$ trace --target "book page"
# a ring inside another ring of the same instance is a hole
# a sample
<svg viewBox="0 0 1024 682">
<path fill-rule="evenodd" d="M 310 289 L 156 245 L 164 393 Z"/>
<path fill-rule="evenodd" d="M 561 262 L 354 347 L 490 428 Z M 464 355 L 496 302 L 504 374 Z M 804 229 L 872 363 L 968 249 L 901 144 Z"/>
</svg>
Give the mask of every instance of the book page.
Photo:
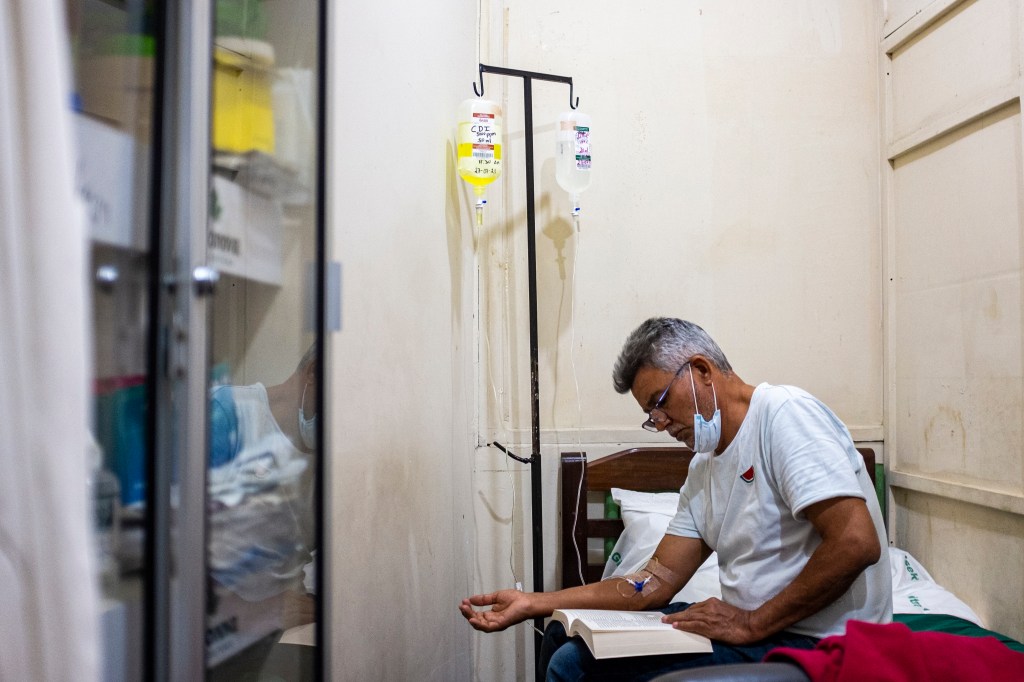
<svg viewBox="0 0 1024 682">
<path fill-rule="evenodd" d="M 637 612 L 606 610 L 576 609 L 574 610 L 560 610 L 565 617 L 565 621 L 571 622 L 578 620 L 586 624 L 592 631 L 623 630 L 653 630 L 672 629 L 671 625 L 660 622 L 663 614 L 659 612 Z"/>
<path fill-rule="evenodd" d="M 613 630 L 654 630 L 673 629 L 671 625 L 660 621 L 664 614 L 657 612 L 593 611 L 577 616 L 594 631 Z"/>
</svg>

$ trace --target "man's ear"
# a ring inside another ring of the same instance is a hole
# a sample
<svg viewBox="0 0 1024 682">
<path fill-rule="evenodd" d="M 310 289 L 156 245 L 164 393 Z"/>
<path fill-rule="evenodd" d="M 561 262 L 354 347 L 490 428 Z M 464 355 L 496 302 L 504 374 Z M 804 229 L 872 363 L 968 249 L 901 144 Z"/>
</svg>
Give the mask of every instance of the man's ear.
<svg viewBox="0 0 1024 682">
<path fill-rule="evenodd" d="M 310 362 L 303 371 L 303 382 L 306 383 L 315 385 L 317 377 L 317 362 Z"/>
<path fill-rule="evenodd" d="M 697 354 L 691 357 L 690 361 L 691 367 L 694 372 L 694 381 L 706 384 L 710 383 L 712 376 L 712 370 L 714 366 L 705 356 Z"/>
</svg>

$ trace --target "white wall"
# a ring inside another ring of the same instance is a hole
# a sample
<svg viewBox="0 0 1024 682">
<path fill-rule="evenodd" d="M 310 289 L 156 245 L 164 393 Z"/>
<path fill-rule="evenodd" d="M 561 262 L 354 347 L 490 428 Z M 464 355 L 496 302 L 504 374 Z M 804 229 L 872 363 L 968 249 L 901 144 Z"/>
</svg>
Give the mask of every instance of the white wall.
<svg viewBox="0 0 1024 682">
<path fill-rule="evenodd" d="M 585 194 L 581 233 L 573 234 L 553 172 L 553 121 L 568 105 L 565 85 L 535 83 L 540 376 L 545 587 L 555 586 L 556 451 L 583 449 L 595 456 L 650 437 L 638 428 L 642 415 L 632 400 L 611 390 L 610 369 L 625 335 L 648 315 L 672 315 L 696 320 L 718 339 L 743 380 L 800 384 L 830 403 L 862 442 L 882 437 L 882 334 L 877 53 L 880 11 L 861 0 L 633 4 L 486 0 L 477 7 L 447 0 L 421 5 L 394 2 L 332 4 L 330 215 L 333 251 L 343 265 L 343 331 L 332 339 L 332 440 L 332 679 L 521 680 L 532 674 L 532 631 L 526 624 L 499 635 L 472 634 L 455 611 L 461 596 L 511 586 L 516 577 L 531 588 L 530 493 L 526 469 L 485 444 L 495 438 L 529 456 L 530 407 L 522 91 L 521 81 L 485 75 L 487 94 L 506 105 L 505 173 L 488 191 L 487 224 L 480 230 L 471 224 L 471 193 L 453 172 L 456 105 L 470 95 L 477 59 L 492 64 L 574 77 L 581 109 L 594 116 L 595 180 Z"/>
<path fill-rule="evenodd" d="M 466 522 L 472 461 L 474 285 L 469 227 L 460 214 L 450 166 L 454 109 L 472 80 L 475 55 L 475 9 L 463 2 L 443 0 L 428 3 L 384 2 L 330 3 L 330 127 L 328 195 L 331 250 L 342 265 L 342 332 L 332 335 L 326 366 L 330 371 L 329 477 L 333 502 L 328 528 L 332 559 L 329 680 L 470 680 L 469 631 L 455 606 L 470 589 L 468 574 L 473 553 Z"/>
<path fill-rule="evenodd" d="M 599 441 L 638 438 L 635 407 L 609 390 L 611 365 L 626 334 L 648 315 L 674 315 L 696 320 L 717 338 L 743 379 L 796 383 L 824 397 L 865 440 L 881 436 L 881 346 L 877 80 L 871 43 L 877 38 L 876 10 L 861 2 L 714 3 L 658 3 L 641 7 L 613 3 L 532 2 L 507 3 L 500 21 L 492 17 L 491 62 L 506 59 L 511 67 L 573 76 L 581 109 L 594 116 L 595 180 L 583 199 L 582 233 L 572 236 L 565 214 L 566 198 L 553 180 L 553 121 L 567 107 L 567 87 L 536 84 L 534 109 L 538 202 L 538 269 L 543 380 L 541 398 L 547 427 L 569 428 L 578 422 L 570 350 L 572 340 L 587 430 Z M 526 377 L 527 330 L 521 89 L 518 81 L 488 77 L 489 94 L 506 100 L 509 137 L 506 172 L 500 187 L 503 212 L 481 236 L 486 313 L 483 321 L 493 349 L 492 371 L 511 361 L 514 376 Z M 511 421 L 521 428 L 529 418 L 527 385 L 521 381 Z M 575 264 L 575 326 L 569 316 Z M 511 336 L 511 352 L 500 345 Z M 517 317 L 507 321 L 507 305 Z"/>
</svg>

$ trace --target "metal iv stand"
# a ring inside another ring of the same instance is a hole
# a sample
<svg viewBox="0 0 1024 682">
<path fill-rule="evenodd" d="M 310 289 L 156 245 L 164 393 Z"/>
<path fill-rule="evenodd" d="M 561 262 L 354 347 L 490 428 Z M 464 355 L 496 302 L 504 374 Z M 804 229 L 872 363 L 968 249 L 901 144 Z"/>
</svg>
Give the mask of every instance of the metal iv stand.
<svg viewBox="0 0 1024 682">
<path fill-rule="evenodd" d="M 480 63 L 479 68 L 479 88 L 473 83 L 473 91 L 479 98 L 484 95 L 483 74 L 488 73 L 522 78 L 524 86 L 525 144 L 528 258 L 530 323 L 531 414 L 532 418 L 532 455 L 528 458 L 518 457 L 497 441 L 492 444 L 514 460 L 531 465 L 532 554 L 533 558 L 533 590 L 543 592 L 543 534 L 539 402 L 536 249 L 536 237 L 532 94 L 532 80 L 539 80 L 569 84 L 569 107 L 576 110 L 578 99 L 573 97 L 573 82 L 571 77 L 560 76 L 487 65 Z M 538 617 L 534 620 L 535 662 L 539 661 L 542 637 L 543 619 Z"/>
</svg>

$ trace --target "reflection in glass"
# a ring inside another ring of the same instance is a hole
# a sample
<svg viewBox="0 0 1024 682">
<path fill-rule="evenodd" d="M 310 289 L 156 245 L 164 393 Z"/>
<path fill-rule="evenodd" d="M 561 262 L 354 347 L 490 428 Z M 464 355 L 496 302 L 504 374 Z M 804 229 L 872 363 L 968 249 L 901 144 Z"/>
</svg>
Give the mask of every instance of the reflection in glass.
<svg viewBox="0 0 1024 682">
<path fill-rule="evenodd" d="M 316 574 L 315 569 L 316 514 L 315 506 L 316 388 L 318 368 L 314 348 L 310 348 L 287 378 L 279 384 L 219 385 L 211 389 L 208 495 L 209 524 L 210 628 L 208 634 L 208 659 L 223 677 L 263 669 L 272 653 L 279 660 L 290 648 L 277 645 L 283 633 L 301 634 L 315 619 Z M 311 662 L 311 651 L 290 649 L 295 665 Z"/>
<path fill-rule="evenodd" d="M 321 368 L 317 358 L 315 274 L 319 257 L 316 184 L 317 34 L 319 3 L 315 0 L 217 0 L 215 7 L 212 83 L 211 157 L 213 165 L 207 247 L 209 263 L 222 274 L 212 304 L 212 351 L 209 395 L 208 554 L 207 679 L 313 679 L 315 674 L 317 510 L 319 468 L 317 418 Z"/>
</svg>

